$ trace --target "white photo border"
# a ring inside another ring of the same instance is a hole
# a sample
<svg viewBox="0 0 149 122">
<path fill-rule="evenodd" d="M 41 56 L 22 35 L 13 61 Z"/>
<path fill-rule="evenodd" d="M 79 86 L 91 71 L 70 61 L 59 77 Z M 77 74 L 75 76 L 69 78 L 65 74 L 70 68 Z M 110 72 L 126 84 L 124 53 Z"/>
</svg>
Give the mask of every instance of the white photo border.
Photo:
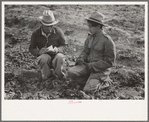
<svg viewBox="0 0 149 122">
<path fill-rule="evenodd" d="M 42 2 L 36 1 L 32 2 L 28 1 L 27 2 L 23 1 L 4 1 L 6 2 L 2 2 L 2 13 L 1 11 L 2 17 L 2 24 L 1 22 L 2 27 L 1 31 L 2 39 L 2 43 L 1 47 L 2 51 L 2 63 L 1 67 L 2 75 L 2 81 L 1 79 L 2 86 L 1 95 L 2 103 L 1 108 L 2 112 L 2 121 L 6 121 L 10 120 L 13 121 L 24 120 L 29 121 L 36 120 L 41 121 L 45 120 L 50 121 L 72 121 L 70 120 L 88 121 L 92 120 L 93 121 L 104 121 L 102 120 L 110 121 L 114 121 L 112 120 L 119 121 L 146 121 L 148 118 L 148 63 L 148 2 L 143 2 L 145 1 L 139 2 L 121 2 L 123 1 L 117 2 L 112 2 L 108 1 L 104 2 L 78 2 L 80 1 L 72 2 Z M 145 99 L 143 100 L 78 100 L 72 100 L 79 103 L 73 104 L 69 104 L 70 100 L 4 100 L 4 70 L 5 72 L 4 65 L 4 57 L 5 51 L 4 46 L 5 48 L 4 37 L 4 17 L 5 19 L 4 10 L 4 5 L 9 5 L 13 4 L 18 5 L 30 5 L 49 4 L 47 3 L 54 4 L 62 4 L 66 5 L 73 4 L 78 4 L 76 5 L 83 4 L 92 5 L 97 4 L 101 5 L 104 4 L 111 5 L 116 4 L 131 5 L 136 4 L 140 5 L 141 4 L 145 5 Z"/>
</svg>

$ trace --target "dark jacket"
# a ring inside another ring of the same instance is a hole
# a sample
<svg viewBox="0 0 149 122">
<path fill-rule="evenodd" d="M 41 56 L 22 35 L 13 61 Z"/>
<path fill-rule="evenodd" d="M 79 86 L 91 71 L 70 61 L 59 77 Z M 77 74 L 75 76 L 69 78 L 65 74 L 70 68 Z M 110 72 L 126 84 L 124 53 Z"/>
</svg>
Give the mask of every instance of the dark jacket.
<svg viewBox="0 0 149 122">
<path fill-rule="evenodd" d="M 116 52 L 115 45 L 113 41 L 110 36 L 108 36 L 105 32 L 101 31 L 101 32 L 95 35 L 89 35 L 86 40 L 84 46 L 84 48 L 82 52 L 79 57 L 80 58 L 82 58 L 88 62 L 90 66 L 93 71 L 98 72 L 103 71 L 113 66 L 115 61 L 116 56 Z"/>
<path fill-rule="evenodd" d="M 34 32 L 33 33 L 31 37 L 31 43 L 30 41 L 29 51 L 30 51 L 32 55 L 37 56 L 39 56 L 39 50 L 44 47 L 47 47 L 53 45 L 53 49 L 55 47 L 57 47 L 65 45 L 65 38 L 63 33 L 61 29 L 57 27 L 53 27 L 53 31 L 52 31 L 50 36 L 47 38 L 43 35 L 42 36 L 42 32 L 41 28 L 38 29 Z"/>
</svg>

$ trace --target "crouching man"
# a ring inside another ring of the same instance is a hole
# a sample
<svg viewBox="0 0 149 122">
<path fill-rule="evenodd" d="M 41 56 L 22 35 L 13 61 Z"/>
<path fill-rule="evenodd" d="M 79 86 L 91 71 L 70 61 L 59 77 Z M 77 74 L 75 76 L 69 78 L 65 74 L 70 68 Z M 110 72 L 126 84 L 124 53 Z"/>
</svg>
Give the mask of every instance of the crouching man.
<svg viewBox="0 0 149 122">
<path fill-rule="evenodd" d="M 76 65 L 68 70 L 68 75 L 72 80 L 72 81 L 76 82 L 82 86 L 83 86 L 83 90 L 87 93 L 93 93 L 98 90 L 100 90 L 104 88 L 109 87 L 112 81 L 109 76 L 111 71 L 111 68 L 114 64 L 116 56 L 116 52 L 115 45 L 110 36 L 106 34 L 103 30 L 103 26 L 105 26 L 104 22 L 103 24 L 104 15 L 100 13 L 96 12 L 94 12 L 87 20 L 86 18 L 88 25 L 90 34 L 88 34 L 88 36 L 85 42 L 83 51 L 82 51 L 80 55 L 77 59 L 76 61 Z"/>
<path fill-rule="evenodd" d="M 63 54 L 59 53 L 62 51 L 65 44 L 65 38 L 63 33 L 61 29 L 57 27 L 53 26 L 59 22 L 55 19 L 53 12 L 49 10 L 45 10 L 43 13 L 43 16 L 40 16 L 39 18 L 41 22 L 41 27 L 34 32 L 33 33 L 31 37 L 31 42 L 29 48 L 29 52 L 30 50 L 31 54 L 37 57 L 37 62 L 39 65 L 41 70 L 42 76 L 42 80 L 44 81 L 48 79 L 51 76 L 52 72 L 51 68 L 54 69 L 56 75 L 61 79 L 64 77 L 64 73 L 62 72 L 63 64 Z"/>
</svg>

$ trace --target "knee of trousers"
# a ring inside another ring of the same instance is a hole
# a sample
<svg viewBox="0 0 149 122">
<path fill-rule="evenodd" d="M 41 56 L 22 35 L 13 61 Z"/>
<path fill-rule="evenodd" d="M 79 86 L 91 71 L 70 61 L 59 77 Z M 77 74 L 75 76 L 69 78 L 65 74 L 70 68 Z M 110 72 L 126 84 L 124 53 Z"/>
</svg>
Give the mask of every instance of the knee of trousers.
<svg viewBox="0 0 149 122">
<path fill-rule="evenodd" d="M 83 91 L 87 93 L 92 92 L 92 91 L 89 87 L 85 87 L 84 86 Z"/>
<path fill-rule="evenodd" d="M 54 60 L 58 60 L 59 62 L 63 62 L 64 55 L 60 53 L 59 53 L 55 56 Z"/>
<path fill-rule="evenodd" d="M 38 64 L 42 63 L 42 64 L 46 63 L 50 63 L 51 59 L 51 57 L 47 54 L 43 54 L 39 56 L 37 60 Z"/>
<path fill-rule="evenodd" d="M 77 65 L 79 66 L 75 66 L 69 69 L 67 73 L 69 75 L 67 76 L 74 79 L 79 78 L 88 77 L 89 76 L 89 72 L 86 67 L 87 66 L 81 65 Z"/>
<path fill-rule="evenodd" d="M 74 68 L 70 68 L 67 73 L 68 77 L 73 79 L 77 79 L 81 78 L 81 76 L 79 72 L 76 72 L 72 69 Z"/>
<path fill-rule="evenodd" d="M 74 69 L 70 68 L 67 73 L 68 77 L 73 78 L 77 77 L 76 76 L 76 75 L 73 70 Z"/>
</svg>

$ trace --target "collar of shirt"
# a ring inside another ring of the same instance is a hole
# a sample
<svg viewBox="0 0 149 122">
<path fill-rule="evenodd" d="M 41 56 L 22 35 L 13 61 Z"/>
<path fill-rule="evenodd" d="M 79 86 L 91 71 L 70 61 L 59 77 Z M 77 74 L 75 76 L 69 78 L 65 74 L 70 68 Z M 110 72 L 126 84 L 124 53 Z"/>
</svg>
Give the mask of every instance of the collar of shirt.
<svg viewBox="0 0 149 122">
<path fill-rule="evenodd" d="M 46 33 L 43 32 L 42 27 L 41 30 L 41 34 L 47 38 L 52 34 L 53 31 L 54 35 L 56 33 L 54 27 L 52 27 L 52 29 L 50 33 L 49 32 L 47 36 Z"/>
<path fill-rule="evenodd" d="M 103 30 L 101 30 L 101 31 L 94 34 L 91 34 L 89 31 L 89 35 L 93 36 L 95 39 L 95 37 L 99 37 L 103 32 Z"/>
<path fill-rule="evenodd" d="M 94 35 L 96 36 L 94 37 L 98 37 L 102 35 L 103 34 L 103 30 L 102 30 Z"/>
<path fill-rule="evenodd" d="M 88 45 L 91 49 L 92 45 L 93 47 L 94 45 L 98 40 L 97 38 L 98 38 L 102 35 L 103 31 L 101 29 L 101 31 L 95 34 L 91 34 L 90 32 L 88 33 L 90 36 L 90 40 Z"/>
<path fill-rule="evenodd" d="M 103 32 L 103 30 L 101 30 L 101 31 L 95 34 L 93 34 L 90 32 L 88 32 L 88 35 L 95 37 L 96 37 L 100 36 Z"/>
</svg>

